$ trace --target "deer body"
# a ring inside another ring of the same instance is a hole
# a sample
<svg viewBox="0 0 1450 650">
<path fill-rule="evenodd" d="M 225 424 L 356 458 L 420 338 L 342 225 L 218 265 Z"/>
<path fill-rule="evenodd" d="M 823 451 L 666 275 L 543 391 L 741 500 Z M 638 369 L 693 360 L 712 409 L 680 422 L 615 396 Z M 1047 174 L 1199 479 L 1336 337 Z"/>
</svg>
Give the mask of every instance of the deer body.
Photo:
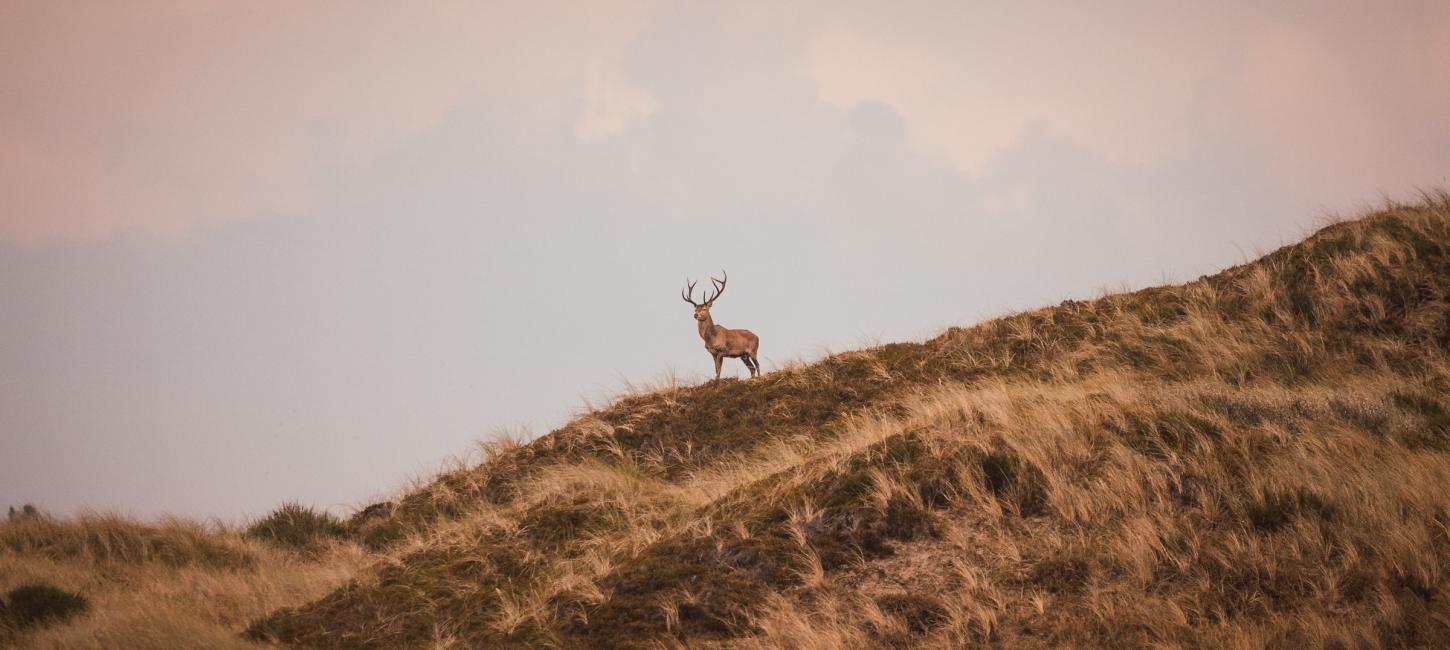
<svg viewBox="0 0 1450 650">
<path fill-rule="evenodd" d="M 701 303 L 694 303 L 693 298 L 693 283 L 687 283 L 687 292 L 682 292 L 682 298 L 695 306 L 695 318 L 698 324 L 698 331 L 707 351 L 711 354 L 715 364 L 716 380 L 719 380 L 724 358 L 741 358 L 754 378 L 759 375 L 759 367 L 756 355 L 760 340 L 754 333 L 744 329 L 730 329 L 715 324 L 709 310 L 713 303 L 723 292 L 728 276 L 723 280 L 711 279 L 717 288 L 715 294 Z"/>
</svg>

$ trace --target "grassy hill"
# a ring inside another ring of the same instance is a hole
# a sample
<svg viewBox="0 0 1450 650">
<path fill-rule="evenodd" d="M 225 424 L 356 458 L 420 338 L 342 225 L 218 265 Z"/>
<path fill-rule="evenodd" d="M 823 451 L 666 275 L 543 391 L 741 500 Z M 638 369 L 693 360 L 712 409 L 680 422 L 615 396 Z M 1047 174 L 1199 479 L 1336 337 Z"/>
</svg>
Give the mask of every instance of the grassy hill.
<svg viewBox="0 0 1450 650">
<path fill-rule="evenodd" d="M 487 459 L 356 514 L 334 540 L 284 561 L 332 576 L 344 566 L 352 579 L 327 578 L 314 595 L 291 594 L 246 624 L 245 639 L 324 647 L 961 647 L 1156 646 L 1450 646 L 1450 264 L 1450 195 L 1440 194 L 1326 228 L 1303 242 L 1196 282 L 1062 304 L 944 333 L 927 342 L 884 345 L 780 370 L 756 380 L 677 386 L 626 396 L 528 444 L 494 444 Z M 31 553 L 6 542 L 13 522 L 0 529 L 0 553 Z"/>
</svg>

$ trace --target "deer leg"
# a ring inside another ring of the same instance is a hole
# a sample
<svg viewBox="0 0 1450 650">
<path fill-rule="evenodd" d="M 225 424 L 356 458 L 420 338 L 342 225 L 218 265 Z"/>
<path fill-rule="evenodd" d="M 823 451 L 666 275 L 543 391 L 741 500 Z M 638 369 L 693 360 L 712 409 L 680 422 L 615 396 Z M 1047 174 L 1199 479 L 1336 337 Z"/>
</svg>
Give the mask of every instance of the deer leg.
<svg viewBox="0 0 1450 650">
<path fill-rule="evenodd" d="M 723 360 L 723 356 L 716 354 L 712 354 L 714 360 L 715 370 L 715 380 L 719 381 L 720 378 Z"/>
<path fill-rule="evenodd" d="M 758 365 L 754 359 L 749 353 L 744 353 L 741 358 L 750 372 L 751 378 L 758 376 Z"/>
</svg>

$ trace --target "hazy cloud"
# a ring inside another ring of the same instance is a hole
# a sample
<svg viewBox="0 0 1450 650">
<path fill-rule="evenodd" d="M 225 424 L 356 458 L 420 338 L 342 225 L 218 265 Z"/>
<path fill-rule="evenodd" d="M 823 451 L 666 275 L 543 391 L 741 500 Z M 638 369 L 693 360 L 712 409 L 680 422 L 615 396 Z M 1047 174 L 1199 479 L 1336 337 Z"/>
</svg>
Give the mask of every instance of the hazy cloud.
<svg viewBox="0 0 1450 650">
<path fill-rule="evenodd" d="M 311 3 L 304 6 L 216 2 L 184 3 L 146 2 L 121 6 L 27 3 L 0 8 L 0 82 L 8 89 L 0 103 L 0 192 L 20 207 L 0 215 L 0 239 L 16 241 L 103 237 L 119 229 L 133 228 L 175 237 L 201 224 L 306 212 L 312 204 L 317 173 L 329 166 L 366 160 L 392 144 L 436 126 L 445 114 L 466 102 L 483 100 L 509 109 L 518 120 L 554 119 L 575 111 L 591 61 L 606 60 L 642 27 L 643 12 L 624 4 L 593 8 L 543 2 L 515 7 L 436 3 L 419 5 Z"/>
</svg>

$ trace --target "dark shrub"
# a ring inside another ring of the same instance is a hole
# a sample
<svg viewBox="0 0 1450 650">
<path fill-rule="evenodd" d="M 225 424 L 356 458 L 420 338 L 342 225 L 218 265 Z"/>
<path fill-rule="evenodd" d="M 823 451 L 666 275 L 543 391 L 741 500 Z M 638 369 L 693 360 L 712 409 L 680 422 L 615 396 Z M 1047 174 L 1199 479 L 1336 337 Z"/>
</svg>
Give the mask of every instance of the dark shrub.
<svg viewBox="0 0 1450 650">
<path fill-rule="evenodd" d="M 315 550 L 326 540 L 346 537 L 347 530 L 343 523 L 331 514 L 292 502 L 285 504 L 264 518 L 252 524 L 244 534 L 248 537 L 264 540 L 287 548 L 306 551 Z"/>
<path fill-rule="evenodd" d="M 1423 426 L 1405 437 L 1404 444 L 1409 447 L 1418 449 L 1422 448 L 1445 450 L 1450 447 L 1450 414 L 1438 400 L 1427 395 L 1412 393 L 1396 393 L 1391 396 L 1394 404 L 1403 410 L 1417 415 L 1423 418 Z"/>
<path fill-rule="evenodd" d="M 49 624 L 62 621 L 87 610 L 90 605 L 85 597 L 45 584 L 30 584 L 13 589 L 6 595 L 5 602 L 0 604 L 0 621 L 19 629 Z"/>
<path fill-rule="evenodd" d="M 1028 517 L 1045 514 L 1047 503 L 1045 480 L 1040 470 L 1025 463 L 1013 452 L 1001 450 L 984 453 L 978 460 L 985 486 L 1000 499 L 1016 505 L 1020 515 Z"/>
<path fill-rule="evenodd" d="M 1301 487 L 1294 491 L 1270 493 L 1258 500 L 1249 503 L 1245 511 L 1252 526 L 1263 533 L 1275 532 L 1283 528 L 1296 518 L 1312 515 L 1324 520 L 1334 519 L 1338 513 L 1337 508 L 1315 493 L 1305 488 Z"/>
<path fill-rule="evenodd" d="M 10 506 L 8 510 L 8 520 L 14 520 L 26 518 L 31 519 L 38 518 L 42 516 L 39 510 L 34 505 L 26 503 L 19 511 L 14 506 Z"/>
<path fill-rule="evenodd" d="M 930 597 L 919 594 L 889 594 L 877 597 L 877 603 L 881 610 L 888 615 L 901 618 L 910 632 L 917 635 L 926 633 L 948 620 L 948 614 L 941 605 Z"/>
</svg>

